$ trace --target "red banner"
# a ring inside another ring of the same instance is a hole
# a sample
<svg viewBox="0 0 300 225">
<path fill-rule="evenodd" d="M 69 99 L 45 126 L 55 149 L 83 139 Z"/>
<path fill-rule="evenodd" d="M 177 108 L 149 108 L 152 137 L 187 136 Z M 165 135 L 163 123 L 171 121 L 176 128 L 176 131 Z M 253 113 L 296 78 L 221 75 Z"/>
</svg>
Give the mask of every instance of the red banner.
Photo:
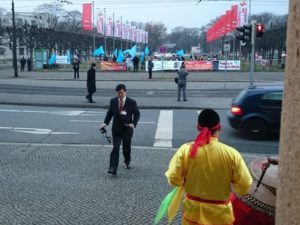
<svg viewBox="0 0 300 225">
<path fill-rule="evenodd" d="M 108 62 L 102 61 L 100 62 L 101 66 L 101 70 L 108 71 L 126 71 L 126 64 L 124 63 L 121 64 L 113 62 Z"/>
<path fill-rule="evenodd" d="M 82 28 L 83 30 L 87 30 L 91 31 L 92 29 L 92 3 L 87 3 L 82 5 L 83 6 L 82 21 Z"/>
<path fill-rule="evenodd" d="M 186 70 L 190 71 L 197 70 L 211 70 L 213 69 L 212 62 L 213 61 L 185 61 L 184 63 L 186 67 Z"/>
</svg>

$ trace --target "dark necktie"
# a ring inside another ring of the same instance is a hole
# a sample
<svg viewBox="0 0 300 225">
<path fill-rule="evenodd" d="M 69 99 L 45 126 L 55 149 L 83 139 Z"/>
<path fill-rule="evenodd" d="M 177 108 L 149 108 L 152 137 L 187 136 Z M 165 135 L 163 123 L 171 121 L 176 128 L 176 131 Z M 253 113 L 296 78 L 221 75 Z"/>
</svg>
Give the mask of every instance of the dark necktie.
<svg viewBox="0 0 300 225">
<path fill-rule="evenodd" d="M 120 114 L 122 112 L 124 107 L 123 101 L 124 100 L 120 99 L 120 107 L 119 105 Z"/>
</svg>

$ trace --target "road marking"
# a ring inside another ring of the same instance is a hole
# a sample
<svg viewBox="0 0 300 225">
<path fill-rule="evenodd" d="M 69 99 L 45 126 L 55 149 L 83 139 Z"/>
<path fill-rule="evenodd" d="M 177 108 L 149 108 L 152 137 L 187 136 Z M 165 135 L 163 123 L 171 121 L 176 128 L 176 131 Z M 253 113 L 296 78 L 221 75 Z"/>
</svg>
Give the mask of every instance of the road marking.
<svg viewBox="0 0 300 225">
<path fill-rule="evenodd" d="M 20 112 L 20 110 L 0 110 L 0 112 Z"/>
<path fill-rule="evenodd" d="M 148 90 L 147 95 L 153 95 L 154 93 L 154 91 L 149 91 Z"/>
<path fill-rule="evenodd" d="M 40 135 L 41 134 L 46 135 L 51 134 L 55 135 L 70 134 L 80 134 L 80 132 L 56 132 L 51 130 L 51 129 L 36 128 L 32 128 L 14 127 L 0 127 L 0 129 L 10 130 L 11 131 L 21 133 L 36 134 Z"/>
<path fill-rule="evenodd" d="M 155 142 L 153 146 L 156 147 L 172 147 L 173 126 L 173 110 L 161 110 L 160 113 L 158 121 L 157 128 L 155 136 Z"/>
<path fill-rule="evenodd" d="M 92 120 L 69 120 L 69 122 L 80 123 L 100 123 L 104 121 Z"/>
<path fill-rule="evenodd" d="M 14 128 L 12 127 L 0 127 L 0 129 L 8 129 L 9 130 Z"/>
<path fill-rule="evenodd" d="M 52 114 L 67 116 L 78 116 L 86 112 L 84 111 L 58 111 L 54 112 L 49 112 Z"/>
<path fill-rule="evenodd" d="M 102 112 L 84 111 L 80 111 L 76 110 L 70 111 L 55 111 L 51 112 L 49 111 L 45 111 L 27 110 L 0 110 L 0 112 L 7 112 L 24 113 L 42 113 L 55 115 L 70 116 L 100 116 L 98 115 L 103 114 L 106 112 Z"/>
<path fill-rule="evenodd" d="M 102 123 L 105 121 L 93 120 L 69 120 L 69 122 L 80 123 Z M 138 124 L 156 124 L 156 122 L 139 121 Z"/>
</svg>

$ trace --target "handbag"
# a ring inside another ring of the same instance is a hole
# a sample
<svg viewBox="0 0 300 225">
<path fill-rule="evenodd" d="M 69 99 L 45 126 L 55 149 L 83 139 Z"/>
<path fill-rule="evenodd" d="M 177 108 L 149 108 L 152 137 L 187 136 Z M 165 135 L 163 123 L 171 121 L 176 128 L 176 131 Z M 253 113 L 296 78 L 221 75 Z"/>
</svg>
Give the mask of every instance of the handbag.
<svg viewBox="0 0 300 225">
<path fill-rule="evenodd" d="M 174 81 L 177 85 L 178 83 L 178 78 L 176 77 L 175 76 Z"/>
</svg>

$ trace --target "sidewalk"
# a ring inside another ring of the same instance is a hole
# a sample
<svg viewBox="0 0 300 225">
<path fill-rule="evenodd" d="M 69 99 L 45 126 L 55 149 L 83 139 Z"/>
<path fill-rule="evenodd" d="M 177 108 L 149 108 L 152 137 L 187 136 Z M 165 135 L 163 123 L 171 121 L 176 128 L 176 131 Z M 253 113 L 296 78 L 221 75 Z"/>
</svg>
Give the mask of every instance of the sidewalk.
<svg viewBox="0 0 300 225">
<path fill-rule="evenodd" d="M 94 96 L 96 104 L 89 104 L 84 97 L 86 89 L 86 72 L 80 71 L 80 80 L 73 80 L 73 72 L 46 71 L 19 73 L 19 77 L 15 78 L 13 75 L 13 70 L 9 68 L 0 68 L 0 85 L 20 85 L 19 88 L 23 86 L 32 87 L 44 87 L 45 89 L 53 87 L 67 88 L 73 88 L 76 93 L 83 93 L 79 96 L 70 94 L 61 96 L 50 92 L 46 95 L 40 94 L 29 94 L 7 93 L 0 88 L 0 104 L 11 104 L 64 107 L 90 107 L 104 108 L 108 107 L 110 97 L 113 97 L 115 85 L 121 82 L 127 85 L 128 95 L 134 97 L 141 108 L 185 109 L 199 109 L 203 108 L 226 109 L 230 106 L 232 98 L 225 95 L 204 97 L 188 94 L 194 91 L 217 90 L 221 90 L 225 93 L 235 90 L 236 94 L 242 89 L 249 86 L 249 73 L 233 72 L 191 72 L 188 77 L 187 94 L 188 102 L 177 102 L 177 87 L 174 82 L 175 72 L 154 72 L 152 80 L 149 81 L 147 72 L 140 72 L 136 73 L 130 72 L 105 72 L 97 71 L 96 77 L 97 81 L 96 85 L 98 91 Z M 254 84 L 282 84 L 284 73 L 254 73 Z M 160 90 L 168 91 L 174 94 L 170 96 L 156 96 L 155 93 Z M 130 90 L 140 90 L 141 95 L 134 96 L 130 95 Z M 109 98 L 101 95 L 101 92 L 113 93 Z"/>
<path fill-rule="evenodd" d="M 15 224 L 72 225 L 110 225 L 114 224 L 143 225 L 152 224 L 154 217 L 163 198 L 171 189 L 164 175 L 170 159 L 175 152 L 171 149 L 132 147 L 132 170 L 124 170 L 121 160 L 117 178 L 107 174 L 107 170 L 111 146 L 91 145 L 54 145 L 32 144 L 9 144 L 1 143 L 0 160 L 0 178 L 2 182 L 1 186 L 0 207 L 0 224 L 11 225 Z M 244 155 L 245 162 L 249 162 L 257 158 L 267 157 L 263 155 Z M 173 224 L 180 224 L 180 211 Z M 162 224 L 168 224 L 165 219 Z"/>
</svg>

